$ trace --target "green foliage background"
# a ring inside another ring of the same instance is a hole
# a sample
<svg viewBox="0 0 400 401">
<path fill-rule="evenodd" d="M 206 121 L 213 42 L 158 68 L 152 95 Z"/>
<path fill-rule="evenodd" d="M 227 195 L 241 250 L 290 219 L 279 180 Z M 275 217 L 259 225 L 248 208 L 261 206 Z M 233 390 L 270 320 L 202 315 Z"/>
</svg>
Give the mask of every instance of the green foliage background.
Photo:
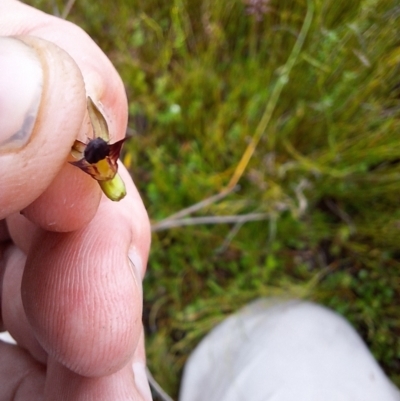
<svg viewBox="0 0 400 401">
<path fill-rule="evenodd" d="M 130 122 L 128 132 L 134 136 L 126 145 L 125 160 L 142 195 L 152 221 L 157 222 L 182 209 L 226 188 L 238 166 L 246 167 L 240 176 L 238 190 L 200 212 L 205 215 L 235 215 L 255 212 L 267 214 L 266 220 L 238 225 L 227 224 L 182 227 L 154 233 L 150 262 L 144 287 L 148 361 L 151 371 L 162 386 L 173 395 L 177 394 L 181 371 L 186 358 L 198 341 L 220 320 L 250 300 L 262 296 L 304 297 L 322 303 L 344 315 L 356 328 L 390 377 L 400 385 L 400 291 L 399 237 L 400 155 L 399 137 L 400 119 L 400 33 L 400 7 L 397 0 L 258 0 L 268 7 L 265 13 L 251 14 L 245 0 L 214 1 L 208 0 L 116 0 L 109 2 L 77 0 L 68 18 L 86 30 L 111 59 L 122 77 L 129 97 Z M 31 0 L 33 4 L 50 13 L 64 9 L 61 1 Z M 248 164 L 239 163 L 252 138 L 256 147 Z"/>
</svg>

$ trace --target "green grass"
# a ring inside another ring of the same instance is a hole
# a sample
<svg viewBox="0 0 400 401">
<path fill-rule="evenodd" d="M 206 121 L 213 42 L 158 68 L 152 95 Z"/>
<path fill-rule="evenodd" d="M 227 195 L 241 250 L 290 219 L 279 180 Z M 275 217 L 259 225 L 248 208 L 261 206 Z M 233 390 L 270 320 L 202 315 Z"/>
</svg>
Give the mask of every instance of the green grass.
<svg viewBox="0 0 400 401">
<path fill-rule="evenodd" d="M 237 182 L 240 189 L 196 215 L 230 215 L 259 212 L 269 216 L 263 221 L 246 223 L 240 227 L 229 224 L 183 227 L 155 233 L 148 272 L 144 285 L 148 362 L 155 377 L 170 394 L 176 396 L 182 367 L 189 353 L 207 332 L 226 316 L 254 298 L 273 295 L 305 297 L 333 308 L 351 321 L 390 377 L 400 386 L 400 251 L 399 247 L 400 219 L 400 93 L 399 6 L 395 0 L 295 0 L 269 1 L 270 10 L 258 19 L 248 13 L 242 0 L 218 1 L 202 0 L 90 2 L 86 0 L 77 0 L 68 19 L 83 27 L 108 55 L 123 78 L 129 98 L 131 140 L 126 146 L 125 160 L 143 197 L 152 221 L 156 222 Z M 48 12 L 54 12 L 55 0 L 31 1 Z"/>
</svg>

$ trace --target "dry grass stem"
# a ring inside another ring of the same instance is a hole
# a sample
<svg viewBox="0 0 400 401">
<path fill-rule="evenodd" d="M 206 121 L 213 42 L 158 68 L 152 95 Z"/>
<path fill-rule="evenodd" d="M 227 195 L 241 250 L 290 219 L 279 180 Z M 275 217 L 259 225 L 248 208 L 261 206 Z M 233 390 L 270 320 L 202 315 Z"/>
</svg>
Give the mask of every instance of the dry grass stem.
<svg viewBox="0 0 400 401">
<path fill-rule="evenodd" d="M 185 226 L 200 225 L 230 224 L 235 223 L 240 223 L 242 224 L 246 222 L 264 220 L 269 218 L 269 215 L 264 213 L 250 213 L 242 215 L 222 216 L 208 216 L 188 218 L 171 220 L 165 221 L 152 225 L 152 232 L 157 232 L 167 230 L 173 228 Z"/>
</svg>

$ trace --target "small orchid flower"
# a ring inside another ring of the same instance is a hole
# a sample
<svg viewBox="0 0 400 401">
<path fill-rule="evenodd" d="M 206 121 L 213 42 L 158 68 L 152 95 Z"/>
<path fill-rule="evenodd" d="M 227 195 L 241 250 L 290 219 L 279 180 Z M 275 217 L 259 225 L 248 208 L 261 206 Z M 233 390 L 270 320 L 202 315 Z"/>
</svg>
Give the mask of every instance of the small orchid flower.
<svg viewBox="0 0 400 401">
<path fill-rule="evenodd" d="M 78 167 L 97 181 L 105 195 L 110 199 L 114 201 L 118 201 L 124 198 L 126 194 L 125 184 L 118 173 L 118 166 L 117 162 L 125 138 L 113 144 L 109 144 L 109 132 L 106 120 L 91 98 L 88 97 L 87 102 L 89 115 L 92 125 L 95 138 L 89 140 L 87 144 L 78 140 L 75 141 L 70 152 L 74 158 L 80 160 L 73 162 L 69 162 L 74 166 Z"/>
</svg>

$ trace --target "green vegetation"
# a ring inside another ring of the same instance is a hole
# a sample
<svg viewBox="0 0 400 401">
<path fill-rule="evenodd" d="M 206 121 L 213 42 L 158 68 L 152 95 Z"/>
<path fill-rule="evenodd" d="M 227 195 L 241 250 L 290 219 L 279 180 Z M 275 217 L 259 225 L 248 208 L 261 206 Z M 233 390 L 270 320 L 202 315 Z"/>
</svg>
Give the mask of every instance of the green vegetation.
<svg viewBox="0 0 400 401">
<path fill-rule="evenodd" d="M 129 132 L 134 135 L 125 148 L 125 158 L 154 223 L 178 211 L 237 184 L 240 188 L 197 212 L 197 216 L 216 216 L 263 213 L 265 220 L 246 223 L 186 226 L 155 232 L 148 272 L 144 285 L 148 359 L 150 368 L 159 383 L 173 396 L 177 394 L 181 371 L 186 358 L 201 338 L 224 317 L 254 298 L 273 295 L 308 298 L 333 308 L 351 321 L 390 377 L 400 386 L 400 208 L 400 55 L 399 40 L 400 8 L 396 0 L 305 0 L 257 1 L 265 9 L 251 13 L 247 1 L 175 0 L 169 1 L 115 0 L 111 2 L 77 0 L 68 18 L 84 28 L 108 55 L 124 80 L 130 103 Z M 54 12 L 56 1 L 38 0 L 31 2 L 49 12 Z"/>
</svg>

